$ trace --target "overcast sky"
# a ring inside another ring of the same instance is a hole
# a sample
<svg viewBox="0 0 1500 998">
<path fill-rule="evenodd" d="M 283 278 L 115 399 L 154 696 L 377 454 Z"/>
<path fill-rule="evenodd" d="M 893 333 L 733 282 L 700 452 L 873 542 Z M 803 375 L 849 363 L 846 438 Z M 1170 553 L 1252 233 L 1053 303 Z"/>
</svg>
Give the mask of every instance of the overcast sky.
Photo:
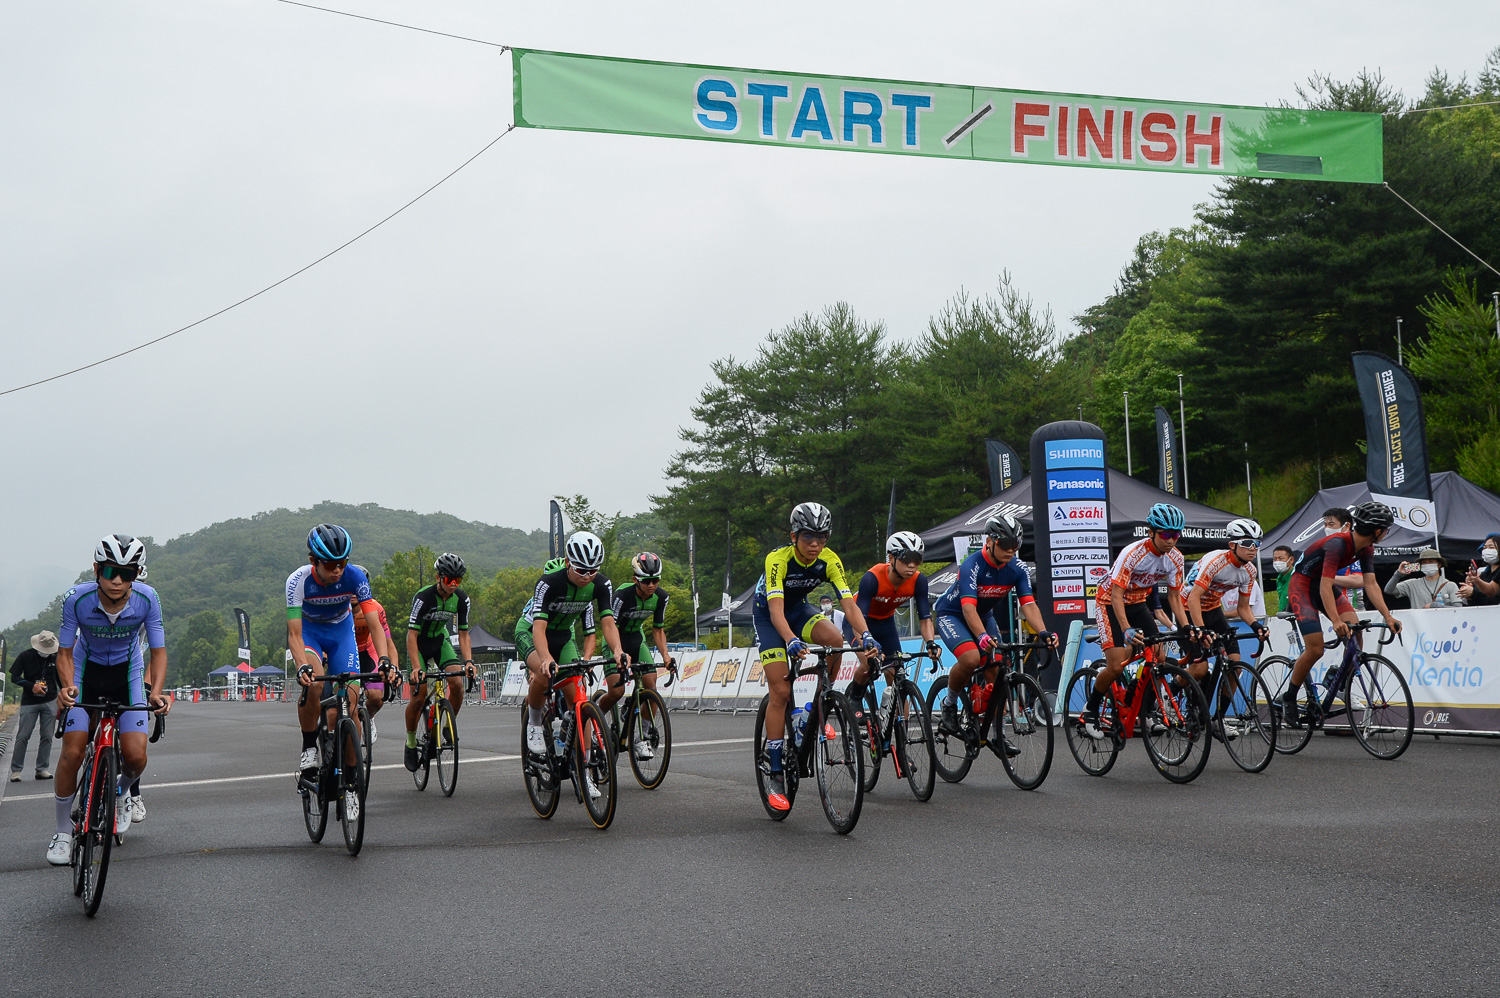
<svg viewBox="0 0 1500 998">
<path fill-rule="evenodd" d="M 519 129 L 413 209 L 294 281 L 172 340 L 103 367 L 0 399 L 7 517 L 0 622 L 29 614 L 87 564 L 96 537 L 112 529 L 165 539 L 229 518 L 329 499 L 431 511 L 529 529 L 543 526 L 550 495 L 584 493 L 606 510 L 645 510 L 714 358 L 750 354 L 767 332 L 839 298 L 906 339 L 957 290 L 986 291 L 1004 268 L 1069 330 L 1072 315 L 1105 297 L 1141 233 L 1186 224 L 1212 187 L 1206 178 L 899 158 Z M 512 117 L 509 53 L 264 0 L 52 1 L 8 4 L 0 40 L 0 290 L 4 343 L 0 390 L 85 363 L 201 318 L 312 261 L 417 194 L 501 132 Z M 494 0 L 330 0 L 324 5 L 527 47 L 793 71 L 1253 105 L 1294 98 L 1294 85 L 1316 70 L 1345 78 L 1368 66 L 1413 95 L 1431 67 L 1474 71 L 1497 39 L 1474 29 L 1494 23 L 1494 3 L 1350 4 L 763 2 L 747 7 L 680 3 L 501 3 Z"/>
</svg>

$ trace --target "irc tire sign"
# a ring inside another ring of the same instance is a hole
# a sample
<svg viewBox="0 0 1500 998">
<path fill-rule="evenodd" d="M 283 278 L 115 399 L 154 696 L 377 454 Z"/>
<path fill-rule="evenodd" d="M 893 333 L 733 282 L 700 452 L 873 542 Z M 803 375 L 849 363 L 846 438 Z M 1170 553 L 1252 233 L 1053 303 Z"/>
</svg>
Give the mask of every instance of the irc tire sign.
<svg viewBox="0 0 1500 998">
<path fill-rule="evenodd" d="M 1099 426 L 1081 421 L 1060 421 L 1038 428 L 1031 440 L 1032 491 L 1037 601 L 1050 630 L 1065 632 L 1072 621 L 1092 617 L 1094 585 L 1110 565 L 1108 496 L 1105 443 Z"/>
</svg>

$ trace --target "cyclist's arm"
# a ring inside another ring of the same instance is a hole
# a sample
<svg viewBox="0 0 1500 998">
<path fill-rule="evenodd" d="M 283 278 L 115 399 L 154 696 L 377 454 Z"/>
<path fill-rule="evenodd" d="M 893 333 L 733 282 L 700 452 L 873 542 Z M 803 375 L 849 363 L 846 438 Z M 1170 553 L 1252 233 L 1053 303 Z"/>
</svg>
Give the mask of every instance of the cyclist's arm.
<svg viewBox="0 0 1500 998">
<path fill-rule="evenodd" d="M 1201 599 L 1205 588 L 1196 581 L 1191 587 L 1186 603 L 1187 612 L 1191 623 L 1199 628 L 1204 626 L 1202 615 Z"/>
<path fill-rule="evenodd" d="M 666 632 L 664 628 L 659 626 L 653 628 L 653 644 L 659 653 L 660 657 L 659 664 L 664 666 L 670 657 L 667 646 Z"/>
<path fill-rule="evenodd" d="M 623 658 L 623 653 L 618 629 L 612 614 L 607 614 L 599 623 L 599 627 L 603 629 L 606 646 L 618 662 Z M 585 657 L 592 657 L 591 651 Z"/>
<path fill-rule="evenodd" d="M 1320 587 L 1320 594 L 1323 604 L 1324 613 L 1331 621 L 1339 621 L 1339 615 L 1334 592 L 1335 578 L 1330 575 L 1325 575 L 1321 578 Z"/>
<path fill-rule="evenodd" d="M 391 650 L 386 641 L 385 632 L 380 620 L 378 611 L 361 607 L 360 611 L 363 615 L 368 631 L 371 637 L 371 642 L 378 656 L 391 657 Z"/>
<path fill-rule="evenodd" d="M 1045 622 L 1036 603 L 1031 600 L 1020 604 L 1021 615 L 1035 633 L 1040 634 L 1047 630 Z"/>
<path fill-rule="evenodd" d="M 61 645 L 59 649 L 56 661 L 56 668 L 60 690 L 59 697 L 65 707 L 71 707 L 77 694 L 68 694 L 67 690 L 73 690 L 74 662 L 73 648 L 69 645 Z"/>
<path fill-rule="evenodd" d="M 583 658 L 590 659 L 594 657 L 597 646 L 597 636 L 593 633 L 589 633 L 585 636 L 584 643 Z"/>
<path fill-rule="evenodd" d="M 167 668 L 167 655 L 165 647 L 150 648 L 150 657 L 145 681 L 149 686 L 152 692 L 147 696 L 148 704 L 153 696 L 163 703 L 163 713 L 170 708 L 170 699 L 166 696 L 164 691 Z"/>
<path fill-rule="evenodd" d="M 471 638 L 468 630 L 461 630 L 459 633 L 459 645 L 461 658 L 464 663 L 471 663 L 473 658 Z"/>
<path fill-rule="evenodd" d="M 868 628 L 864 615 L 861 611 L 856 598 L 851 595 L 842 597 L 841 606 L 850 625 L 852 631 L 857 637 L 865 632 Z"/>
<path fill-rule="evenodd" d="M 406 635 L 406 645 L 409 667 L 413 672 L 421 670 L 423 664 L 420 657 L 416 628 L 408 628 Z"/>
<path fill-rule="evenodd" d="M 1128 620 L 1125 607 L 1124 586 L 1120 585 L 1112 585 L 1110 589 L 1110 607 L 1122 635 L 1127 630 L 1131 629 L 1131 625 Z"/>
<path fill-rule="evenodd" d="M 1187 626 L 1188 620 L 1180 590 L 1176 588 L 1168 588 L 1168 601 L 1172 615 L 1179 626 Z"/>
<path fill-rule="evenodd" d="M 977 601 L 968 597 L 963 597 L 961 603 L 962 615 L 969 632 L 977 637 L 986 633 L 986 626 L 977 609 Z"/>
<path fill-rule="evenodd" d="M 288 628 L 288 642 L 292 655 L 294 664 L 300 669 L 304 664 L 312 667 L 315 673 L 321 672 L 321 662 L 315 660 L 315 656 L 309 656 L 304 646 L 302 621 L 299 609 L 295 616 L 291 616 L 289 611 Z"/>
<path fill-rule="evenodd" d="M 399 657 L 397 653 L 397 645 L 387 623 L 383 628 L 388 652 L 392 668 L 399 668 Z"/>
</svg>

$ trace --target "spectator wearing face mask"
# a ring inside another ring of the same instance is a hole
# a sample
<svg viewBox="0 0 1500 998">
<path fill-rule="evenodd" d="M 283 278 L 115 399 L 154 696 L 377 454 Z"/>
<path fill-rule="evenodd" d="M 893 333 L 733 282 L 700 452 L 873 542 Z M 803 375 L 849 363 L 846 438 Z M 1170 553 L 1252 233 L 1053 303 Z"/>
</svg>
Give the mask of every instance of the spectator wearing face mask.
<svg viewBox="0 0 1500 998">
<path fill-rule="evenodd" d="M 1471 564 L 1466 575 L 1464 584 L 1459 587 L 1459 594 L 1471 606 L 1486 606 L 1500 604 L 1500 531 L 1488 535 L 1480 547 L 1480 562 L 1478 566 Z"/>
<path fill-rule="evenodd" d="M 1354 610 L 1359 613 L 1363 608 L 1363 576 L 1357 564 L 1353 564 L 1340 571 L 1333 580 L 1334 587 L 1344 588 Z M 1343 507 L 1329 507 L 1323 515 L 1325 537 L 1350 530 L 1352 519 L 1349 510 Z"/>
<path fill-rule="evenodd" d="M 1403 561 L 1384 587 L 1386 594 L 1405 596 L 1411 609 L 1425 609 L 1434 607 L 1463 605 L 1457 585 L 1442 575 L 1447 562 L 1435 548 L 1425 548 L 1419 554 L 1417 563 Z"/>
<path fill-rule="evenodd" d="M 1273 557 L 1272 566 L 1276 576 L 1276 586 L 1278 597 L 1278 611 L 1285 611 L 1288 603 L 1288 591 L 1296 559 L 1296 551 L 1288 546 L 1282 545 L 1273 549 Z"/>
</svg>

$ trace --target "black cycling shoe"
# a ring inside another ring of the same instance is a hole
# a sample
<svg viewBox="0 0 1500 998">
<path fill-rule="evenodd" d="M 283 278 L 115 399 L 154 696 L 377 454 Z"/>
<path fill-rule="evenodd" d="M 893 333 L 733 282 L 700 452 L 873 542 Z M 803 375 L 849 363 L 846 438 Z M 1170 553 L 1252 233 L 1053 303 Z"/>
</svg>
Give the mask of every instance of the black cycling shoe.
<svg viewBox="0 0 1500 998">
<path fill-rule="evenodd" d="M 1008 738 L 1002 736 L 1001 739 L 1004 753 L 1007 758 L 1014 758 L 1020 755 L 1022 750 L 1017 746 Z"/>
<path fill-rule="evenodd" d="M 410 772 L 414 772 L 419 768 L 420 758 L 418 746 L 409 746 L 405 748 L 404 757 L 405 768 Z"/>
<path fill-rule="evenodd" d="M 1295 693 L 1283 696 L 1282 701 L 1283 725 L 1293 729 L 1299 729 L 1303 726 L 1299 708 L 1295 698 Z"/>
<path fill-rule="evenodd" d="M 940 726 L 945 733 L 952 734 L 958 733 L 960 729 L 960 723 L 957 702 L 944 698 L 941 709 Z"/>
</svg>

